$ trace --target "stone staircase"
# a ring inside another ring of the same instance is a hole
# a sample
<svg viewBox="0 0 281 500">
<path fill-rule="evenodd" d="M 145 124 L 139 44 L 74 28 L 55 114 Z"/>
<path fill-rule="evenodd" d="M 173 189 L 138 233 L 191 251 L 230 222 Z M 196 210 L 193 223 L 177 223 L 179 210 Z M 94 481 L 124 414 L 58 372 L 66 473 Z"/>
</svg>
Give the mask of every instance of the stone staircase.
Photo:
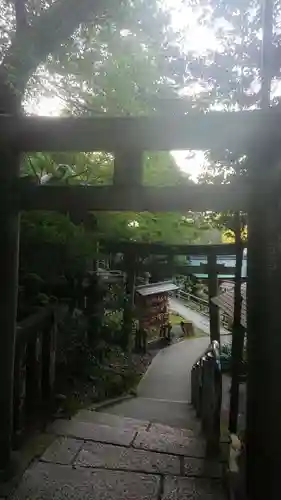
<svg viewBox="0 0 281 500">
<path fill-rule="evenodd" d="M 205 443 L 196 428 L 186 429 L 163 424 L 156 421 L 141 420 L 110 413 L 110 407 L 107 413 L 90 410 L 83 410 L 70 420 L 56 420 L 48 430 L 55 437 L 52 443 L 39 460 L 35 461 L 24 474 L 20 483 L 12 496 L 12 500 L 170 500 L 221 500 L 226 498 L 222 486 L 222 464 L 219 460 L 209 461 L 205 459 Z"/>
</svg>

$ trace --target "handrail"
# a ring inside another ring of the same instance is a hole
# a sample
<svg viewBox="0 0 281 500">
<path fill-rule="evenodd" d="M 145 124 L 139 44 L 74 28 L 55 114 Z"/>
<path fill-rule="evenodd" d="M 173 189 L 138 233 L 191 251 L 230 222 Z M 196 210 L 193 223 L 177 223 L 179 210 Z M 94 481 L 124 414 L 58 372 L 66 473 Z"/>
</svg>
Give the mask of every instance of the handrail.
<svg viewBox="0 0 281 500">
<path fill-rule="evenodd" d="M 191 309 L 191 305 L 195 307 L 193 308 L 201 314 L 207 317 L 209 317 L 209 302 L 206 300 L 189 293 L 182 290 L 178 290 L 177 294 L 181 300 L 188 302 L 188 303 Z M 220 319 L 222 326 L 226 328 L 227 329 L 229 329 L 229 323 L 226 318 L 226 316 L 224 313 L 220 312 Z M 196 309 L 195 305 L 199 304 L 197 308 Z"/>
<path fill-rule="evenodd" d="M 219 364 L 220 364 L 220 349 L 219 342 L 215 340 L 211 342 L 205 350 L 196 360 L 193 364 L 193 366 L 201 360 L 202 358 L 210 353 L 214 356 Z"/>
<path fill-rule="evenodd" d="M 191 372 L 191 402 L 195 409 L 197 417 L 201 418 L 202 430 L 206 438 L 207 446 L 207 455 L 213 455 L 219 453 L 220 445 L 220 420 L 222 393 L 222 379 L 220 359 L 220 348 L 218 341 L 213 341 L 198 359 L 194 362 Z"/>
<path fill-rule="evenodd" d="M 206 304 L 208 307 L 208 300 L 202 298 L 190 293 L 186 292 L 183 290 L 179 290 L 178 294 L 181 295 L 186 296 L 186 297 L 196 301 L 199 302 L 203 303 L 201 304 Z"/>
<path fill-rule="evenodd" d="M 53 411 L 54 395 L 56 340 L 57 324 L 60 314 L 65 314 L 66 306 L 58 306 L 51 305 L 44 307 L 40 307 L 30 310 L 30 314 L 17 324 L 17 332 L 14 371 L 14 399 L 13 444 L 16 448 L 19 446 L 30 423 L 45 416 L 47 412 Z"/>
</svg>

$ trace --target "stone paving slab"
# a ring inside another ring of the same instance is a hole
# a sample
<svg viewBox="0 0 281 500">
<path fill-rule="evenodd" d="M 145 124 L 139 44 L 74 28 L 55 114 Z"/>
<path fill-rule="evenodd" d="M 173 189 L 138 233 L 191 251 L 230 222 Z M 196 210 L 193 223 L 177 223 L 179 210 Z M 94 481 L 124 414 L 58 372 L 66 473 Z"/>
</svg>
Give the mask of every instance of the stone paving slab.
<svg viewBox="0 0 281 500">
<path fill-rule="evenodd" d="M 54 441 L 44 453 L 41 458 L 42 461 L 53 462 L 67 465 L 73 462 L 75 457 L 83 445 L 83 441 L 70 438 L 66 437 L 60 437 Z"/>
<path fill-rule="evenodd" d="M 185 437 L 197 437 L 197 433 L 193 430 L 189 429 L 185 429 L 177 428 L 162 424 L 156 423 L 152 423 L 149 428 L 150 433 L 157 433 L 166 434 L 170 436 L 175 436 L 180 438 Z"/>
<path fill-rule="evenodd" d="M 136 434 L 135 429 L 127 429 L 112 427 L 105 425 L 97 424 L 93 424 L 89 422 L 82 422 L 75 420 L 56 420 L 49 428 L 49 432 L 63 436 L 70 436 L 76 438 L 113 444 L 128 446 L 131 444 Z"/>
<path fill-rule="evenodd" d="M 88 468 L 79 468 L 75 469 L 70 466 L 60 465 L 48 463 L 37 463 L 26 471 L 19 486 L 10 500 L 157 500 L 160 486 L 160 477 L 155 475 L 116 471 L 87 469 Z"/>
<path fill-rule="evenodd" d="M 74 416 L 74 420 L 78 420 L 82 422 L 89 422 L 99 424 L 107 425 L 113 427 L 117 427 L 136 431 L 141 430 L 146 430 L 149 424 L 149 421 L 134 419 L 135 418 L 124 417 L 117 415 L 95 411 L 85 410 L 81 410 Z"/>
<path fill-rule="evenodd" d="M 164 485 L 163 494 L 160 500 L 226 500 L 226 496 L 223 491 L 219 483 L 215 480 L 196 479 L 166 476 L 164 480 Z"/>
<path fill-rule="evenodd" d="M 147 420 L 151 422 L 161 423 L 173 427 L 194 429 L 196 432 L 198 428 L 198 421 L 195 417 L 191 407 L 189 403 L 176 401 L 171 401 L 141 397 L 138 397 L 107 408 L 106 412 L 111 414 L 120 415 L 136 419 Z M 190 382 L 186 381 L 184 382 L 187 384 Z M 153 386 L 153 379 L 151 383 Z"/>
<path fill-rule="evenodd" d="M 179 457 L 142 450 L 137 449 L 98 443 L 86 442 L 79 453 L 75 461 L 75 465 L 103 468 L 137 471 L 149 473 L 155 473 L 176 475 L 180 475 L 180 461 Z"/>
<path fill-rule="evenodd" d="M 223 469 L 222 464 L 216 461 L 201 459 L 190 457 L 184 457 L 184 476 L 195 476 L 202 477 L 213 478 L 217 479 L 222 478 Z"/>
<path fill-rule="evenodd" d="M 205 457 L 205 445 L 204 441 L 198 438 L 168 434 L 163 434 L 159 432 L 141 431 L 137 435 L 133 443 L 133 447 L 149 450 L 184 456 L 199 457 Z"/>
</svg>

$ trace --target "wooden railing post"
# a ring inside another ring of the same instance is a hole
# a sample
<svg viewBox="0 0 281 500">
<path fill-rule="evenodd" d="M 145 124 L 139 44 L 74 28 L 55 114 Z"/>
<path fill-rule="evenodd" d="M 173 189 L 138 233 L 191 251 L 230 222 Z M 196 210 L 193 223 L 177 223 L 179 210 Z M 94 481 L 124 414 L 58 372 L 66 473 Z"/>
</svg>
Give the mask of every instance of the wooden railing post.
<svg viewBox="0 0 281 500">
<path fill-rule="evenodd" d="M 55 374 L 56 352 L 57 326 L 56 316 L 56 312 L 54 310 L 43 332 L 42 351 L 42 396 L 45 406 L 51 408 L 54 402 L 54 394 Z"/>
<path fill-rule="evenodd" d="M 208 276 L 208 287 L 209 305 L 210 327 L 210 341 L 216 341 L 220 342 L 220 325 L 219 308 L 213 303 L 211 299 L 217 295 L 218 291 L 217 266 L 216 261 L 217 263 L 217 258 L 215 252 L 210 252 L 207 257 L 208 261 L 207 260 Z"/>
<path fill-rule="evenodd" d="M 41 328 L 39 330 L 28 342 L 27 345 L 27 399 L 28 413 L 32 415 L 36 414 L 40 407 L 42 402 L 42 350 L 43 338 Z"/>
<path fill-rule="evenodd" d="M 13 444 L 17 447 L 20 443 L 21 438 L 25 428 L 26 420 L 26 380 L 27 352 L 27 347 L 25 342 L 18 342 L 16 349 L 14 371 L 14 388 L 13 395 L 14 399 L 13 404 Z"/>
<path fill-rule="evenodd" d="M 208 348 L 194 364 L 191 373 L 191 401 L 196 411 L 196 415 L 201 419 L 202 431 L 206 438 L 206 454 L 210 456 L 219 454 L 220 448 L 220 420 L 222 393 L 222 384 L 221 369 L 219 356 L 219 344 L 213 341 Z"/>
</svg>

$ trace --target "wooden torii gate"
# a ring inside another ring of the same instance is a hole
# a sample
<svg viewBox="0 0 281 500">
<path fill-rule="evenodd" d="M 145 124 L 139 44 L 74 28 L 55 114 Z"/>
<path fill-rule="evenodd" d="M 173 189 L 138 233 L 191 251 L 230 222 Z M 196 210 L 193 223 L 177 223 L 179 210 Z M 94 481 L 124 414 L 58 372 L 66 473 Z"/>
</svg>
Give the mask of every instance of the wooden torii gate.
<svg viewBox="0 0 281 500">
<path fill-rule="evenodd" d="M 19 238 L 19 214 L 21 210 L 43 209 L 52 210 L 77 210 L 177 211 L 230 210 L 248 212 L 248 355 L 249 369 L 247 399 L 247 479 L 249 500 L 275 500 L 280 496 L 281 446 L 281 392 L 278 387 L 281 376 L 281 337 L 280 333 L 281 261 L 280 255 L 281 223 L 279 198 L 281 184 L 277 164 L 280 159 L 281 119 L 279 110 L 266 109 L 270 85 L 270 69 L 265 67 L 263 74 L 262 102 L 264 109 L 249 112 L 229 113 L 192 113 L 180 117 L 102 118 L 44 118 L 0 115 L 0 148 L 2 165 L 0 171 L 0 225 L 1 229 L 0 260 L 0 321 L 1 335 L 0 370 L 0 468 L 9 460 L 12 422 L 13 377 L 16 325 L 18 254 Z M 248 181 L 234 185 L 173 187 L 156 188 L 142 185 L 142 152 L 148 150 L 203 149 L 231 149 L 231 152 L 248 156 Z M 113 186 L 36 186 L 23 184 L 18 177 L 20 153 L 33 151 L 111 151 L 115 156 Z M 264 51 L 264 66 L 270 62 L 272 2 L 268 1 L 269 8 L 265 10 Z"/>
<path fill-rule="evenodd" d="M 169 270 L 173 273 L 187 275 L 200 271 L 208 274 L 208 287 L 209 303 L 210 325 L 210 341 L 216 340 L 220 342 L 220 321 L 218 308 L 214 304 L 211 299 L 217 295 L 218 291 L 218 281 L 217 277 L 219 273 L 232 273 L 237 272 L 235 268 L 217 264 L 217 256 L 230 255 L 234 255 L 237 249 L 235 244 L 219 244 L 215 245 L 185 244 L 172 245 L 156 243 L 106 241 L 100 243 L 100 247 L 106 252 L 123 254 L 124 263 L 122 269 L 126 272 L 127 278 L 126 285 L 128 297 L 126 301 L 125 315 L 128 320 L 128 332 L 130 332 L 132 327 L 132 316 L 135 276 L 139 270 L 149 270 L 153 269 L 162 270 Z M 141 257 L 147 257 L 152 255 L 156 255 L 166 256 L 169 262 L 175 256 L 207 256 L 207 264 L 203 264 L 202 267 L 187 265 L 177 265 L 172 263 L 147 265 L 141 263 L 137 260 Z M 241 248 L 244 248 L 242 243 Z"/>
<path fill-rule="evenodd" d="M 248 449 L 248 478 L 250 491 L 258 482 L 260 491 L 266 476 L 272 485 L 279 484 L 279 475 L 281 435 L 281 404 L 281 391 L 275 391 L 276 381 L 281 380 L 281 365 L 280 361 L 281 343 L 279 311 L 279 300 L 281 296 L 280 263 L 278 259 L 280 229 L 274 210 L 278 210 L 278 188 L 273 174 L 264 176 L 259 164 L 274 163 L 279 154 L 276 144 L 280 143 L 280 113 L 272 110 L 237 113 L 224 113 L 194 114 L 183 117 L 166 119 L 152 118 L 85 119 L 81 118 L 45 118 L 0 116 L 1 148 L 7 159 L 7 168 L 2 167 L 0 209 L 2 238 L 1 245 L 1 288 L 0 415 L 0 449 L 2 465 L 8 458 L 10 449 L 13 385 L 13 371 L 15 336 L 18 247 L 18 213 L 24 209 L 74 210 L 189 211 L 211 210 L 222 211 L 227 209 L 249 211 L 249 243 L 248 247 L 249 287 L 249 314 L 248 329 L 249 365 L 247 443 Z M 251 180 L 242 184 L 218 186 L 164 187 L 160 188 L 142 186 L 142 150 L 193 148 L 205 149 L 211 146 L 232 149 L 248 154 L 251 159 Z M 115 166 L 112 186 L 42 186 L 26 185 L 17 177 L 18 161 L 17 151 L 37 151 L 42 150 L 80 150 L 93 151 L 106 150 L 115 152 Z M 272 266 L 270 271 L 268 267 L 269 257 Z M 254 500 L 262 497 L 251 495 Z"/>
</svg>

